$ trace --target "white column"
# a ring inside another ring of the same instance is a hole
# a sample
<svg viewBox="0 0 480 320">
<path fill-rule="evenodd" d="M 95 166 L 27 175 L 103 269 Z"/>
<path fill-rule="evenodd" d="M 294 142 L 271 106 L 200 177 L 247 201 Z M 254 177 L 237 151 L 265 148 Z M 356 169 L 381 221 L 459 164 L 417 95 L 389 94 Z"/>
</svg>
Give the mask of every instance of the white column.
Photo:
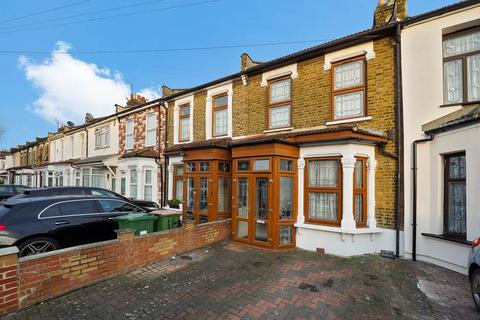
<svg viewBox="0 0 480 320">
<path fill-rule="evenodd" d="M 137 168 L 137 198 L 143 200 L 144 198 L 144 187 L 145 181 L 144 168 L 138 165 L 137 164 L 136 170 Z"/>
<path fill-rule="evenodd" d="M 354 219 L 353 204 L 353 176 L 356 159 L 354 158 L 342 158 L 343 184 L 342 195 L 343 199 L 342 204 L 343 217 L 341 223 L 341 229 L 356 229 L 356 224 Z"/>
<path fill-rule="evenodd" d="M 298 182 L 297 187 L 298 191 L 297 218 L 297 223 L 302 225 L 305 221 L 304 210 L 304 178 L 305 162 L 304 158 L 299 158 L 297 161 L 298 172 L 297 179 Z"/>
<path fill-rule="evenodd" d="M 377 224 L 376 222 L 375 211 L 376 206 L 375 199 L 375 175 L 377 163 L 376 159 L 369 158 L 367 161 L 367 225 L 371 228 L 376 228 Z"/>
<path fill-rule="evenodd" d="M 167 200 L 173 199 L 173 188 L 175 187 L 173 181 L 173 165 L 170 164 L 168 167 L 168 198 Z"/>
</svg>

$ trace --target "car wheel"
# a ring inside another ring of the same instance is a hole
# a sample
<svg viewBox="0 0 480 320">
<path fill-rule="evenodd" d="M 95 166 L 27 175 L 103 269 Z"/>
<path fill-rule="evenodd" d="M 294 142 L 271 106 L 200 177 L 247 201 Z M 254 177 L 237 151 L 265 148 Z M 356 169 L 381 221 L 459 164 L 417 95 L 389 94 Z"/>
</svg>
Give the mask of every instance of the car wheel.
<svg viewBox="0 0 480 320">
<path fill-rule="evenodd" d="M 471 284 L 471 288 L 473 299 L 475 303 L 478 310 L 480 311 L 480 268 L 477 268 L 474 272 L 472 276 Z"/>
<path fill-rule="evenodd" d="M 52 251 L 60 248 L 60 244 L 55 240 L 51 238 L 45 237 L 36 237 L 38 238 L 33 238 L 21 243 L 18 247 L 19 251 L 19 257 L 24 257 Z"/>
</svg>

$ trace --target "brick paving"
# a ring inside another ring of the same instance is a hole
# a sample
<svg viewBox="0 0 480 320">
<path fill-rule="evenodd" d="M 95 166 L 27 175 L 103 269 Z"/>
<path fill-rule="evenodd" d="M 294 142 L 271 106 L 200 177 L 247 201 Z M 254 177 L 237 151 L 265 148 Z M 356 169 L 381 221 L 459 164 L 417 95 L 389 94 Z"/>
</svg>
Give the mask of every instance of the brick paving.
<svg viewBox="0 0 480 320">
<path fill-rule="evenodd" d="M 274 253 L 241 246 L 226 241 L 210 247 L 195 251 L 183 256 L 153 264 L 126 274 L 70 293 L 55 299 L 29 307 L 6 318 L 11 319 L 240 319 L 467 319 L 478 319 L 480 314 L 473 311 L 473 301 L 469 305 L 468 280 L 464 276 L 430 265 L 401 260 L 390 260 L 375 256 L 364 256 L 349 258 L 341 258 L 296 250 Z M 438 278 L 447 280 L 439 285 L 435 285 Z M 450 296 L 439 300 L 443 294 Z"/>
</svg>

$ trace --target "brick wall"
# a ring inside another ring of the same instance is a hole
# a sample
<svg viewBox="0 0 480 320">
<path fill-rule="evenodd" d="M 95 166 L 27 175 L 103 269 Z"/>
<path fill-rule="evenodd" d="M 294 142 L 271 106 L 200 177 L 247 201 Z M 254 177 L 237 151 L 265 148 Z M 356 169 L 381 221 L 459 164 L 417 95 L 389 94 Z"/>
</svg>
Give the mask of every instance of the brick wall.
<svg viewBox="0 0 480 320">
<path fill-rule="evenodd" d="M 188 225 L 178 229 L 137 237 L 130 231 L 119 231 L 117 240 L 65 249 L 46 254 L 24 258 L 17 260 L 16 252 L 9 248 L 0 250 L 0 316 L 10 313 L 27 306 L 109 278 L 132 270 L 147 264 L 202 247 L 223 240 L 230 238 L 230 220 L 224 220 L 195 226 Z"/>
</svg>

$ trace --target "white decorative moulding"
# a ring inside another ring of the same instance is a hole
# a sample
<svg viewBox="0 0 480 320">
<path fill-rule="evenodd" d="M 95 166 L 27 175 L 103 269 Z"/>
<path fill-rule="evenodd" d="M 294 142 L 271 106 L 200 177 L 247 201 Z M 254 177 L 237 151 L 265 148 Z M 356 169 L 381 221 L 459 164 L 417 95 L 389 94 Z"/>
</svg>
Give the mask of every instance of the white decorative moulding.
<svg viewBox="0 0 480 320">
<path fill-rule="evenodd" d="M 292 79 L 294 79 L 298 77 L 297 67 L 297 63 L 293 64 L 276 69 L 265 72 L 262 75 L 262 79 L 261 83 L 260 83 L 262 87 L 266 87 L 268 83 L 268 81 L 279 77 L 290 75 Z"/>
<path fill-rule="evenodd" d="M 332 63 L 362 55 L 365 55 L 366 60 L 375 59 L 375 52 L 373 46 L 373 40 L 368 42 L 364 43 L 333 52 L 325 54 L 324 70 L 330 70 Z"/>
</svg>

